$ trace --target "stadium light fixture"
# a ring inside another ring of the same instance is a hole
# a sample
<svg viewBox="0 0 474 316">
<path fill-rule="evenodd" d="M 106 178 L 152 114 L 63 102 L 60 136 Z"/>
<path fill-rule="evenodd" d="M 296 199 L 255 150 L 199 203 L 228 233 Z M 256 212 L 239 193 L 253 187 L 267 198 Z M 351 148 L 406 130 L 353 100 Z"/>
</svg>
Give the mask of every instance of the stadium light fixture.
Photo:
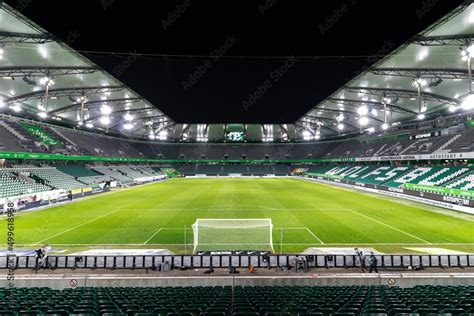
<svg viewBox="0 0 474 316">
<path fill-rule="evenodd" d="M 419 120 L 423 120 L 425 118 L 425 114 L 421 113 L 420 114 L 419 113 L 417 117 L 418 119 Z"/>
<path fill-rule="evenodd" d="M 359 123 L 361 126 L 365 126 L 369 123 L 369 119 L 367 117 L 363 116 L 359 119 Z"/>
<path fill-rule="evenodd" d="M 343 129 L 344 131 L 344 124 L 340 123 L 339 123 L 337 127 L 338 127 L 338 129 L 342 131 Z"/>
<path fill-rule="evenodd" d="M 382 128 L 383 130 L 387 130 L 389 127 L 390 126 L 386 123 L 384 123 L 383 125 L 382 123 Z"/>
<path fill-rule="evenodd" d="M 40 112 L 38 112 L 38 116 L 43 119 L 45 119 L 49 116 L 48 115 L 46 112 L 42 111 Z"/>
<path fill-rule="evenodd" d="M 462 100 L 461 107 L 464 110 L 470 110 L 474 108 L 474 94 L 469 94 Z"/>
<path fill-rule="evenodd" d="M 321 138 L 320 134 L 316 134 L 314 138 L 317 140 L 319 140 Z"/>
<path fill-rule="evenodd" d="M 427 81 L 425 79 L 419 78 L 415 78 L 412 83 L 412 85 L 416 88 L 421 88 L 427 85 Z"/>
<path fill-rule="evenodd" d="M 55 84 L 54 80 L 52 78 L 45 76 L 47 77 L 42 77 L 39 82 L 40 82 L 40 84 L 45 86 L 48 87 L 49 87 Z"/>
<path fill-rule="evenodd" d="M 375 132 L 375 128 L 373 127 L 371 127 L 366 130 L 370 133 L 371 133 Z"/>
<path fill-rule="evenodd" d="M 90 129 L 94 127 L 92 123 L 88 122 L 88 124 L 87 122 L 85 126 L 87 126 L 85 127 Z"/>
<path fill-rule="evenodd" d="M 457 111 L 458 110 L 458 106 L 452 105 L 449 107 L 449 112 L 453 113 Z"/>
<path fill-rule="evenodd" d="M 378 115 L 377 108 L 376 110 L 375 108 L 371 110 L 371 114 L 374 116 L 377 116 Z"/>
<path fill-rule="evenodd" d="M 22 110 L 20 106 L 18 105 L 11 105 L 10 108 L 12 110 L 15 112 L 21 112 Z"/>
<path fill-rule="evenodd" d="M 357 113 L 361 116 L 364 116 L 368 114 L 369 110 L 367 107 L 368 106 L 362 106 L 357 109 Z"/>
<path fill-rule="evenodd" d="M 469 46 L 462 48 L 461 53 L 461 58 L 462 60 L 467 62 L 468 77 L 469 93 L 472 93 L 472 73 L 471 62 L 472 58 L 474 55 L 474 44 L 469 44 Z"/>
<path fill-rule="evenodd" d="M 106 115 L 107 115 L 111 114 L 112 110 L 111 107 L 106 104 L 103 104 L 100 109 L 101 114 Z"/>
<path fill-rule="evenodd" d="M 340 113 L 336 118 L 338 122 L 340 122 L 344 120 L 344 114 L 342 113 Z"/>
<path fill-rule="evenodd" d="M 106 125 L 110 124 L 110 120 L 111 121 L 109 117 L 107 116 L 102 116 L 100 119 L 101 124 Z"/>
<path fill-rule="evenodd" d="M 3 108 L 5 105 L 5 103 L 3 99 L 0 99 L 0 108 Z"/>
<path fill-rule="evenodd" d="M 131 123 L 126 123 L 123 125 L 124 129 L 129 130 L 133 129 L 133 124 Z"/>
<path fill-rule="evenodd" d="M 158 137 L 156 137 L 160 140 L 166 140 L 167 138 L 168 132 L 165 130 L 163 130 L 158 133 Z M 186 136 L 187 138 L 187 133 Z M 184 138 L 184 135 L 183 136 Z"/>
<path fill-rule="evenodd" d="M 124 119 L 128 121 L 132 121 L 134 117 L 134 116 L 129 113 L 127 113 L 124 115 Z"/>
</svg>

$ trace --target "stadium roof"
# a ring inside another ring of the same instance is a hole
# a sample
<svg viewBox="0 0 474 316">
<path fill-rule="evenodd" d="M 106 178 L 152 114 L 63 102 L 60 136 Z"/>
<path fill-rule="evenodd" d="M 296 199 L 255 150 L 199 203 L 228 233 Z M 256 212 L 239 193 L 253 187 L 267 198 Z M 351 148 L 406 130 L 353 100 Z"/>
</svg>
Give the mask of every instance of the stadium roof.
<svg viewBox="0 0 474 316">
<path fill-rule="evenodd" d="M 68 45 L 29 20 L 3 2 L 0 11 L 0 55 L 1 59 L 0 74 L 1 81 L 0 92 L 2 99 L 0 106 L 4 112 L 17 113 L 24 117 L 62 122 L 74 126 L 81 124 L 85 127 L 107 129 L 127 134 L 126 127 L 144 131 L 151 126 L 158 129 L 173 125 L 173 121 L 145 99 L 83 56 L 71 49 Z M 111 120 L 107 125 L 99 120 L 105 116 Z"/>
<path fill-rule="evenodd" d="M 474 56 L 474 4 L 460 6 L 430 27 L 415 36 L 399 48 L 389 53 L 373 66 L 368 58 L 368 68 L 313 108 L 297 121 L 300 130 L 307 130 L 314 134 L 319 128 L 322 135 L 332 135 L 343 132 L 367 131 L 371 132 L 387 128 L 400 122 L 416 121 L 431 118 L 474 108 L 474 98 L 472 94 L 472 77 L 468 69 L 470 58 Z"/>
<path fill-rule="evenodd" d="M 474 55 L 474 4 L 459 7 L 394 51 L 381 49 L 380 55 L 387 55 L 373 66 L 371 59 L 367 59 L 368 68 L 316 106 L 293 124 L 246 124 L 243 128 L 248 135 L 247 139 L 272 141 L 302 139 L 307 140 L 361 132 L 379 131 L 388 126 L 445 115 L 474 108 L 474 98 L 470 97 L 472 82 L 467 64 Z M 168 140 L 197 139 L 217 139 L 227 131 L 228 124 L 177 124 L 160 110 L 137 93 L 76 51 L 7 5 L 3 2 L 0 9 L 0 78 L 1 112 L 52 122 L 57 122 L 78 128 L 118 133 L 132 137 L 148 137 L 150 131 L 154 137 L 166 131 Z"/>
</svg>

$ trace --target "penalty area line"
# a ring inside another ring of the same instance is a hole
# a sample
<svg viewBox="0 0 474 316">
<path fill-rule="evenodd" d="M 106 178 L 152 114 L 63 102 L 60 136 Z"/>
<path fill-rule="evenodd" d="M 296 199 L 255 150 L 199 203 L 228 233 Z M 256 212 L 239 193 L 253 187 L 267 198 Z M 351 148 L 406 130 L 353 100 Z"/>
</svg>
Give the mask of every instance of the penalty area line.
<svg viewBox="0 0 474 316">
<path fill-rule="evenodd" d="M 118 209 L 103 215 L 90 220 L 78 225 L 56 234 L 47 238 L 41 240 L 33 244 L 36 245 L 48 240 L 63 234 L 71 231 L 78 228 L 100 219 L 117 212 L 121 210 L 122 209 Z"/>
<path fill-rule="evenodd" d="M 156 232 L 143 243 L 143 245 L 145 245 L 159 233 L 162 229 L 163 228 L 159 228 Z"/>
<path fill-rule="evenodd" d="M 368 219 L 385 226 L 399 232 L 409 236 L 413 238 L 417 239 L 427 244 L 431 245 L 433 244 L 421 238 L 402 230 L 390 225 L 378 220 L 363 214 L 348 208 L 347 209 L 347 210 L 356 214 L 358 214 L 358 215 Z"/>
<path fill-rule="evenodd" d="M 324 245 L 324 242 L 310 230 L 310 229 L 306 227 L 306 229 L 312 236 L 318 240 L 320 244 Z"/>
</svg>

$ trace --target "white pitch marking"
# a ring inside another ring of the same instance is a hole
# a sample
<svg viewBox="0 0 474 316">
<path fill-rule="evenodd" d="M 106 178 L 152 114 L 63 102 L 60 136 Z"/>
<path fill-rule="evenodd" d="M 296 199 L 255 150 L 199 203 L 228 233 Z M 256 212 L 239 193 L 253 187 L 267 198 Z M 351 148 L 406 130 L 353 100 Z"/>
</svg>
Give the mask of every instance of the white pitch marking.
<svg viewBox="0 0 474 316">
<path fill-rule="evenodd" d="M 86 222 L 73 227 L 61 232 L 49 237 L 39 241 L 33 244 L 36 245 L 42 243 L 45 241 L 53 238 L 78 228 L 88 224 L 92 222 L 107 216 L 117 212 L 121 210 L 122 209 L 119 209 L 115 210 L 106 214 L 93 219 Z"/>
<path fill-rule="evenodd" d="M 407 232 L 399 229 L 390 225 L 368 216 L 353 210 L 347 208 L 347 210 L 354 213 L 373 221 L 392 229 L 407 235 L 411 237 L 419 240 L 427 244 L 430 244 L 431 246 L 431 243 L 421 238 Z"/>
<path fill-rule="evenodd" d="M 154 234 L 143 243 L 143 245 L 145 245 L 154 237 L 163 229 L 161 228 L 159 228 Z"/>
<path fill-rule="evenodd" d="M 322 244 L 324 245 L 324 242 L 313 233 L 310 229 L 306 227 L 306 230 L 314 237 Z"/>
</svg>

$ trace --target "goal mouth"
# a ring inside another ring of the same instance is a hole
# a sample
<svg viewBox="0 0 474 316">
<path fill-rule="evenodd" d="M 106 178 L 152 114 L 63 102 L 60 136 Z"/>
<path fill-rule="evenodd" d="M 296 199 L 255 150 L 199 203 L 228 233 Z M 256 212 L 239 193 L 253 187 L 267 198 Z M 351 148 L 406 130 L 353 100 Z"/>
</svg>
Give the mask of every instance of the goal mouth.
<svg viewBox="0 0 474 316">
<path fill-rule="evenodd" d="M 273 246 L 272 235 L 273 227 L 271 219 L 267 218 L 261 219 L 220 219 L 196 219 L 196 222 L 192 225 L 193 231 L 193 252 L 202 251 L 273 251 Z"/>
</svg>

